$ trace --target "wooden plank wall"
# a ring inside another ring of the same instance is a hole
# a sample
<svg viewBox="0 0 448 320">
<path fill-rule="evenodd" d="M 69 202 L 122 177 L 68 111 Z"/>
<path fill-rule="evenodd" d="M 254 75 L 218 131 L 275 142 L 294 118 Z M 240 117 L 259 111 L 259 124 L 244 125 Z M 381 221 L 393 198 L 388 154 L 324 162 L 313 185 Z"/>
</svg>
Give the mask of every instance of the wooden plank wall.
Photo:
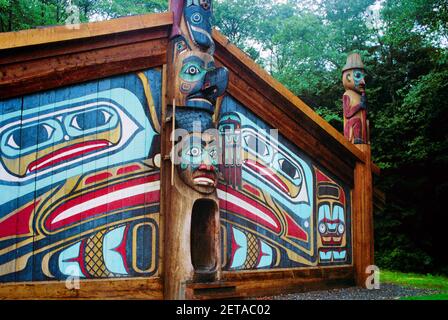
<svg viewBox="0 0 448 320">
<path fill-rule="evenodd" d="M 273 273 L 269 271 L 252 273 L 226 272 L 224 279 L 240 288 L 238 295 L 254 295 L 271 293 L 286 288 L 290 290 L 297 289 L 309 280 L 315 287 L 340 280 L 344 283 L 349 283 L 356 269 L 359 280 L 362 267 L 373 260 L 371 235 L 362 235 L 363 230 L 371 230 L 367 199 L 360 205 L 361 194 L 366 186 L 358 183 L 363 175 L 366 161 L 370 162 L 368 153 L 349 144 L 343 137 L 292 94 L 269 76 L 215 30 L 214 37 L 217 47 L 215 57 L 219 65 L 225 65 L 230 71 L 229 95 L 236 99 L 251 111 L 268 123 L 309 155 L 312 160 L 326 169 L 351 188 L 355 187 L 353 204 L 354 220 L 354 253 L 355 269 L 350 266 L 320 268 L 316 271 L 299 269 Z M 109 25 L 82 27 L 78 33 L 63 33 L 34 31 L 29 34 L 33 37 L 27 38 L 19 35 L 0 35 L 0 98 L 4 99 L 105 77 L 147 69 L 165 64 L 169 30 L 172 22 L 171 14 L 160 14 L 136 19 L 132 17 Z M 62 283 L 25 284 L 17 286 L 17 294 L 12 293 L 14 285 L 0 285 L 0 297 L 29 297 L 33 296 L 85 298 L 104 297 L 116 298 L 123 297 L 161 298 L 161 279 L 155 278 L 151 280 L 105 280 L 98 289 L 96 280 L 88 283 L 80 293 L 68 293 L 61 289 Z M 169 153 L 169 143 L 162 142 L 162 159 Z M 270 279 L 262 289 L 258 284 L 263 276 Z M 170 201 L 170 196 L 162 192 L 162 201 Z M 165 163 L 162 167 L 169 170 L 169 162 L 161 160 Z M 120 292 L 115 295 L 106 292 L 115 289 Z M 163 257 L 163 242 L 158 256 Z M 377 169 L 373 164 L 368 170 Z M 34 44 L 24 49 L 23 45 Z M 360 222 L 361 215 L 367 218 Z"/>
</svg>

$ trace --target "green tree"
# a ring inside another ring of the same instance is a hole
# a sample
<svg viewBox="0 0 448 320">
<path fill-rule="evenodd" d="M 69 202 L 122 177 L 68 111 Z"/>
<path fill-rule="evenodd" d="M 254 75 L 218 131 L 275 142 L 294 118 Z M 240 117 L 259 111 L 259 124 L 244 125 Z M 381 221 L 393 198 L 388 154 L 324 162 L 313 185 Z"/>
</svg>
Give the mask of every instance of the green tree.
<svg viewBox="0 0 448 320">
<path fill-rule="evenodd" d="M 95 9 L 95 13 L 99 16 L 105 19 L 117 18 L 123 16 L 135 15 L 153 12 L 162 12 L 168 10 L 168 0 L 124 0 L 116 1 L 104 0 L 98 0 Z"/>
</svg>

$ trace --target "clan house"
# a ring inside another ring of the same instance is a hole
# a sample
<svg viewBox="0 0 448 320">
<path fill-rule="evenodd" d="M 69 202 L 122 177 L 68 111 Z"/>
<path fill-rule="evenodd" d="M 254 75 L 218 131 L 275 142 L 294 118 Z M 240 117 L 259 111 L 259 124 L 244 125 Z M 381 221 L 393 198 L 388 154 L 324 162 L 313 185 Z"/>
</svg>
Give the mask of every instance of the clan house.
<svg viewBox="0 0 448 320">
<path fill-rule="evenodd" d="M 371 162 L 363 64 L 360 55 L 347 53 L 347 64 L 341 71 L 341 97 L 344 110 L 344 133 L 338 132 L 301 100 L 274 79 L 211 25 L 213 8 L 211 0 L 171 0 L 169 12 L 126 17 L 106 21 L 81 24 L 76 28 L 60 26 L 0 34 L 0 296 L 12 298 L 84 298 L 193 299 L 248 297 L 351 285 L 366 286 L 366 268 L 373 264 L 373 196 L 372 175 L 379 174 L 379 169 Z"/>
</svg>

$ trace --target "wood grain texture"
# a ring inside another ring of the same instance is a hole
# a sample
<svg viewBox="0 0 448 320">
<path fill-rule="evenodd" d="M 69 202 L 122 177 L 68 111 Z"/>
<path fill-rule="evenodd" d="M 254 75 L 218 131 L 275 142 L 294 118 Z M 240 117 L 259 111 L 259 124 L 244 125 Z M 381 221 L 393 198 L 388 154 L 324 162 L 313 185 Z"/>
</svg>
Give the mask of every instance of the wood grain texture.
<svg viewBox="0 0 448 320">
<path fill-rule="evenodd" d="M 353 277 L 353 267 L 349 266 L 346 267 L 317 268 L 251 272 L 223 272 L 222 277 L 222 281 L 215 283 L 190 283 L 186 285 L 186 298 L 191 299 L 203 300 L 210 299 L 235 298 L 242 298 L 273 295 L 309 291 L 352 286 L 354 284 Z"/>
<path fill-rule="evenodd" d="M 131 72 L 162 65 L 165 61 L 167 40 L 163 38 L 112 47 L 53 56 L 25 62 L 15 62 L 10 64 L 0 65 L 0 97 L 7 98 L 30 93 L 104 77 Z"/>
<path fill-rule="evenodd" d="M 92 280 L 80 281 L 80 290 L 72 289 L 67 289 L 64 281 L 59 281 L 16 283 L 0 284 L 0 299 L 6 299 L 10 300 L 17 299 L 154 299 L 158 300 L 163 299 L 163 290 L 161 278 L 144 278 L 142 279 L 125 279 L 103 280 Z"/>
<path fill-rule="evenodd" d="M 365 288 L 367 275 L 366 273 L 366 267 L 374 264 L 374 245 L 373 222 L 373 191 L 371 161 L 365 163 L 357 162 L 355 169 L 355 183 L 353 193 L 353 261 L 355 268 L 355 274 L 356 284 Z M 369 160 L 371 155 L 370 145 L 362 144 L 356 146 L 364 153 Z"/>
<path fill-rule="evenodd" d="M 52 43 L 77 39 L 81 39 L 136 30 L 146 29 L 164 26 L 170 26 L 172 23 L 172 13 L 168 12 L 164 13 L 150 14 L 126 17 L 104 21 L 80 24 L 78 29 L 67 28 L 66 26 L 60 26 L 4 33 L 0 33 L 0 49 L 7 49 L 23 47 L 35 45 Z"/>
</svg>

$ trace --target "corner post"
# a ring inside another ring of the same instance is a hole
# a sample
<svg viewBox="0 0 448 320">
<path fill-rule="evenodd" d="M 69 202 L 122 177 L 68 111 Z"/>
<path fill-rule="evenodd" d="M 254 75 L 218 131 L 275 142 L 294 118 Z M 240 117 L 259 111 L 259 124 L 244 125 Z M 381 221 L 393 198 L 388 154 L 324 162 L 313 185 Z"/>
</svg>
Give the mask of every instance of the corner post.
<svg viewBox="0 0 448 320">
<path fill-rule="evenodd" d="M 374 237 L 373 226 L 373 187 L 371 165 L 371 149 L 369 144 L 358 144 L 357 147 L 364 152 L 366 159 L 365 163 L 357 162 L 355 166 L 354 177 L 353 204 L 353 225 L 354 249 L 353 256 L 355 272 L 355 281 L 357 286 L 366 287 L 366 281 L 368 274 L 365 272 L 367 267 L 374 264 L 374 245 L 373 241 Z"/>
</svg>

